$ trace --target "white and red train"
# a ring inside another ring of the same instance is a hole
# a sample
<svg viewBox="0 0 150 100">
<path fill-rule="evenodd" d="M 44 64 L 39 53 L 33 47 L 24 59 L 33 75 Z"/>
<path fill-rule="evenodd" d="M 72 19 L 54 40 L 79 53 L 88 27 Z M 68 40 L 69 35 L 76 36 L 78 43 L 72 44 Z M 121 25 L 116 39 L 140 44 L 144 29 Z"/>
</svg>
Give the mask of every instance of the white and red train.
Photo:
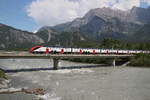
<svg viewBox="0 0 150 100">
<path fill-rule="evenodd" d="M 146 53 L 150 53 L 150 51 L 138 50 L 121 50 L 105 49 L 101 49 L 85 48 L 68 48 L 54 47 L 50 47 L 38 46 L 34 46 L 36 47 L 32 47 L 30 50 L 30 53 L 43 53 L 50 54 L 48 53 L 55 54 L 59 53 L 62 54 L 131 54 Z"/>
</svg>

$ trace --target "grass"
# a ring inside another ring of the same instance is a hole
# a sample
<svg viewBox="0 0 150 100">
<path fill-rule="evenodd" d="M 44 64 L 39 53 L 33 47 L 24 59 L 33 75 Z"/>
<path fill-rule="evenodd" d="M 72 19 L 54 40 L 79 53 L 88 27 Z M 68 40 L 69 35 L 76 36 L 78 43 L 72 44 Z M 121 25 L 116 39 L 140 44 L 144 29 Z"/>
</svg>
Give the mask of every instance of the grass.
<svg viewBox="0 0 150 100">
<path fill-rule="evenodd" d="M 0 78 L 4 78 L 7 79 L 8 78 L 4 71 L 0 70 Z"/>
<path fill-rule="evenodd" d="M 137 54 L 135 57 L 131 58 L 130 63 L 131 61 L 130 66 L 137 66 L 150 67 L 150 54 Z"/>
</svg>

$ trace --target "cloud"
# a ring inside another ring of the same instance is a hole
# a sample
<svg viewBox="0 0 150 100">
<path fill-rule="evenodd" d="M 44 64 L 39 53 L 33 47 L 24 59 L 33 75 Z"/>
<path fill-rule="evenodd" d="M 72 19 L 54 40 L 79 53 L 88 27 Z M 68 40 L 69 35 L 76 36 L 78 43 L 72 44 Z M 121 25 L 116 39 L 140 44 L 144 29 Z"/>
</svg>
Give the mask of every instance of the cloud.
<svg viewBox="0 0 150 100">
<path fill-rule="evenodd" d="M 104 5 L 105 0 L 79 0 L 81 1 L 73 0 L 35 0 L 37 1 L 33 1 L 28 7 L 27 5 L 27 10 L 28 16 L 32 17 L 35 21 L 42 25 L 54 25 L 66 22 L 67 21 L 72 21 L 74 18 L 83 16 L 89 9 L 100 7 L 100 5 L 104 7 L 103 5 Z"/>
<path fill-rule="evenodd" d="M 119 0 L 118 3 L 114 4 L 112 8 L 123 10 L 128 10 L 135 6 L 139 7 L 140 5 L 140 0 Z"/>
<path fill-rule="evenodd" d="M 114 9 L 127 10 L 131 9 L 134 6 L 140 6 L 140 2 L 143 0 L 35 0 L 31 2 L 26 8 L 28 16 L 33 18 L 40 26 L 44 26 L 47 25 L 52 26 L 58 24 L 65 23 L 63 22 L 71 21 L 76 18 L 79 17 L 81 17 L 91 9 L 98 8 L 106 7 L 110 7 Z M 150 0 L 144 0 L 144 2 L 146 2 L 150 4 Z"/>
</svg>

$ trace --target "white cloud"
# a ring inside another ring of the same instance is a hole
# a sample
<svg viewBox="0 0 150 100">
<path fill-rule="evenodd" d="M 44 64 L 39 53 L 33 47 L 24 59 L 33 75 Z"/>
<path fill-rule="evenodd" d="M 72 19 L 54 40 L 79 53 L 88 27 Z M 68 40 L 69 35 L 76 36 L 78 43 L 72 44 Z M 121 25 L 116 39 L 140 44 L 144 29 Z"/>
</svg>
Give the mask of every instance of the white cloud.
<svg viewBox="0 0 150 100">
<path fill-rule="evenodd" d="M 139 7 L 140 5 L 140 0 L 119 0 L 119 2 L 113 5 L 113 8 L 116 8 L 122 10 L 128 10 L 135 6 Z"/>
<path fill-rule="evenodd" d="M 75 18 L 77 17 L 81 17 L 91 9 L 98 8 L 106 7 L 110 7 L 116 9 L 126 10 L 130 9 L 134 6 L 140 6 L 140 1 L 143 1 L 141 0 L 34 0 L 31 4 L 27 6 L 27 12 L 28 16 L 32 17 L 36 22 L 42 26 L 46 25 L 50 25 L 50 26 L 62 23 L 69 21 L 71 21 Z M 150 0 L 144 0 L 144 2 L 148 2 L 150 5 Z"/>
</svg>

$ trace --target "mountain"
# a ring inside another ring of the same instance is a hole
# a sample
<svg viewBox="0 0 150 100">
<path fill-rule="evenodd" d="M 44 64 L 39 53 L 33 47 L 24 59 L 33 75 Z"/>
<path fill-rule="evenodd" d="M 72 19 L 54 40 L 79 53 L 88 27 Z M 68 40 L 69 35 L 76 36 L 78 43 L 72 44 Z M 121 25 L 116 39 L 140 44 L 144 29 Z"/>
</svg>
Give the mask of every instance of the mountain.
<svg viewBox="0 0 150 100">
<path fill-rule="evenodd" d="M 148 8 L 143 8 L 135 7 L 131 9 L 130 13 L 130 17 L 133 19 L 136 19 L 133 21 L 136 21 L 142 24 L 150 24 L 150 7 Z"/>
<path fill-rule="evenodd" d="M 128 11 L 124 11 L 108 8 L 98 8 L 90 10 L 86 15 L 81 18 L 78 18 L 74 20 L 71 22 L 66 23 L 54 26 L 55 27 L 51 27 L 47 26 L 45 29 L 45 32 L 47 29 L 47 32 L 46 34 L 50 33 L 48 30 L 54 30 L 60 34 L 62 32 L 71 32 L 69 33 L 75 32 L 75 33 L 77 32 L 86 37 L 97 40 L 101 40 L 107 38 L 117 39 L 122 40 L 131 40 L 139 30 L 143 28 L 145 24 L 150 24 L 150 6 L 149 8 L 145 8 L 133 7 L 132 9 Z M 148 38 L 144 38 L 149 40 L 150 37 L 146 37 Z M 140 40 L 137 38 L 135 39 L 132 40 Z M 41 28 L 44 29 L 44 28 L 45 27 Z M 150 34 L 150 33 L 146 33 L 149 34 Z"/>
<path fill-rule="evenodd" d="M 37 33 L 35 34 L 40 37 L 45 41 L 43 42 L 50 42 L 51 40 L 56 38 L 60 33 L 54 30 L 49 28 L 50 27 L 44 27 L 40 29 L 39 29 Z"/>
<path fill-rule="evenodd" d="M 16 48 L 20 48 L 24 47 L 22 48 L 32 47 L 34 45 L 44 43 L 43 39 L 39 38 L 38 36 L 33 33 L 25 31 L 24 31 L 17 29 L 14 28 L 3 24 L 0 24 L 0 49 L 9 49 Z"/>
<path fill-rule="evenodd" d="M 89 21 L 91 21 L 95 16 L 101 19 L 102 19 L 107 22 L 112 22 L 110 21 L 114 19 L 114 18 L 119 20 L 120 22 L 129 23 L 137 24 L 141 25 L 142 23 L 142 25 L 148 23 L 150 23 L 150 6 L 149 8 L 145 8 L 133 7 L 131 10 L 127 11 L 116 10 L 115 8 L 115 10 L 110 8 L 104 8 L 106 7 L 102 8 L 98 8 L 90 10 L 84 17 L 75 19 L 74 21 L 68 23 L 57 25 L 53 27 L 54 29 L 62 31 L 66 31 L 71 29 L 78 28 L 85 25 L 89 23 Z"/>
<path fill-rule="evenodd" d="M 143 42 L 148 42 L 146 43 L 150 42 L 150 24 L 146 24 L 137 31 L 133 34 L 133 39 L 136 41 L 138 38 L 138 41 Z"/>
<path fill-rule="evenodd" d="M 38 36 L 43 39 L 45 43 L 44 44 L 44 45 L 55 46 L 65 46 L 63 47 L 73 46 L 77 40 L 78 41 L 85 40 L 85 37 L 79 33 L 77 32 L 71 32 L 73 33 L 69 32 L 60 32 L 62 33 L 55 31 L 55 30 L 48 27 L 44 27 L 40 29 L 36 34 Z"/>
<path fill-rule="evenodd" d="M 49 26 L 45 26 L 39 29 L 37 33 L 34 33 L 20 30 L 0 23 L 0 49 L 4 49 L 23 48 L 29 48 L 35 45 L 42 45 L 54 46 L 75 47 L 92 47 L 93 45 L 98 46 L 99 42 L 108 38 L 110 39 L 121 40 L 125 40 L 131 42 L 150 42 L 150 6 L 149 8 L 145 8 L 133 7 L 131 10 L 127 11 L 116 10 L 108 8 L 99 8 L 90 10 L 87 14 L 81 18 L 76 19 L 71 22 L 69 22 L 51 27 Z"/>
</svg>

